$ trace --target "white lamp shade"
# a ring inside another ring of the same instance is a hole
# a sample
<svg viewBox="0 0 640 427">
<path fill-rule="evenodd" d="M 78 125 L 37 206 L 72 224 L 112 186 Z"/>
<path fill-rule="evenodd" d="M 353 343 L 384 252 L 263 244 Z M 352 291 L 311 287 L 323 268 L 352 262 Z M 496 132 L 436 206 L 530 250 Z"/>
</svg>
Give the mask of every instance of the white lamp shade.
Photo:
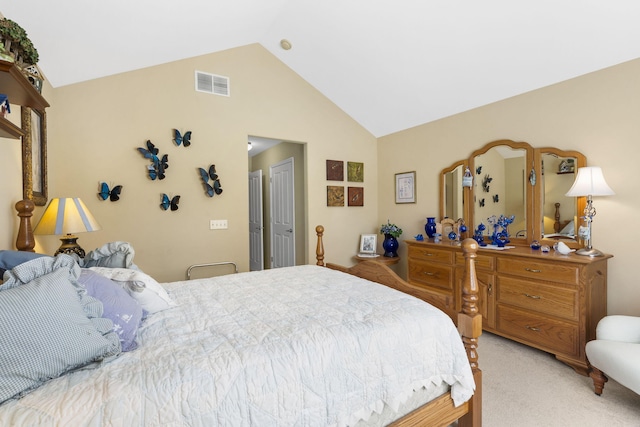
<svg viewBox="0 0 640 427">
<path fill-rule="evenodd" d="M 34 230 L 34 234 L 47 234 L 56 235 L 69 234 L 94 231 L 102 229 L 99 224 L 82 201 L 80 198 L 55 198 L 50 201 L 42 217 Z"/>
<path fill-rule="evenodd" d="M 604 178 L 602 171 L 600 167 L 583 167 L 578 169 L 578 172 L 575 180 L 571 188 L 565 195 L 569 197 L 592 196 L 606 196 L 615 194 L 613 190 L 609 187 Z"/>
</svg>

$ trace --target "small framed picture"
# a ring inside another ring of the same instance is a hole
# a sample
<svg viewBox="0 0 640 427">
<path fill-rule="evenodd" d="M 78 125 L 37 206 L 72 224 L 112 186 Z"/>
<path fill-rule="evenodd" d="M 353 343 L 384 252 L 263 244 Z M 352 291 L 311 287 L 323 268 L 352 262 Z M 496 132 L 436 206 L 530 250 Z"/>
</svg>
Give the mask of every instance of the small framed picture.
<svg viewBox="0 0 640 427">
<path fill-rule="evenodd" d="M 416 196 L 415 192 L 416 188 L 416 172 L 415 171 L 400 173 L 395 174 L 395 204 L 408 203 L 416 203 Z"/>
<path fill-rule="evenodd" d="M 348 201 L 347 206 L 364 206 L 364 187 L 348 187 L 347 190 Z"/>
<path fill-rule="evenodd" d="M 377 234 L 363 234 L 361 235 L 359 252 L 362 254 L 375 254 L 377 246 Z"/>
</svg>

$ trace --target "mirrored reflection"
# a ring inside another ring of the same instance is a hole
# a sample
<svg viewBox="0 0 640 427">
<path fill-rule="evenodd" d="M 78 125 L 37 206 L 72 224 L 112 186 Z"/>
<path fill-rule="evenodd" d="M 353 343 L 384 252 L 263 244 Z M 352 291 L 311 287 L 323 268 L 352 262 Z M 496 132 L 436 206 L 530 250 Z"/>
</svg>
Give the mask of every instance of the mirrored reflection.
<svg viewBox="0 0 640 427">
<path fill-rule="evenodd" d="M 442 195 L 443 211 L 442 216 L 454 219 L 463 218 L 464 214 L 463 190 L 462 181 L 464 170 L 463 165 L 459 165 L 448 172 L 443 173 L 442 178 Z"/>
<path fill-rule="evenodd" d="M 552 153 L 542 153 L 542 199 L 541 203 L 543 224 L 542 225 L 542 233 L 544 238 L 558 238 L 575 240 L 576 226 L 576 199 L 572 197 L 566 197 L 565 194 L 573 184 L 577 167 L 577 159 L 573 157 L 562 157 Z"/>
<path fill-rule="evenodd" d="M 516 238 L 526 238 L 527 223 L 526 212 L 526 184 L 529 172 L 526 167 L 526 149 L 515 149 L 505 145 L 499 145 L 492 148 L 474 158 L 474 185 L 473 189 L 474 195 L 474 224 L 476 228 L 481 222 L 487 227 L 489 218 L 495 215 L 515 216 L 514 222 L 510 225 L 509 230 L 510 235 Z"/>
</svg>

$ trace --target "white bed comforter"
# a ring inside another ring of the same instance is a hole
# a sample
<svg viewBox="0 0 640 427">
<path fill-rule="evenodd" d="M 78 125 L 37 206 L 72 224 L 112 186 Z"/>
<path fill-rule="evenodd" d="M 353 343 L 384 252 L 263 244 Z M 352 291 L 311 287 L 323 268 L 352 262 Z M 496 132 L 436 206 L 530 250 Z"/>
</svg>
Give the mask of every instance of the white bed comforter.
<svg viewBox="0 0 640 427">
<path fill-rule="evenodd" d="M 429 384 L 450 383 L 455 403 L 460 404 L 472 395 L 474 387 L 473 377 L 459 335 L 450 319 L 440 311 L 419 300 L 386 287 L 338 272 L 315 266 L 302 266 L 166 284 L 178 306 L 150 316 L 138 333 L 139 348 L 95 369 L 76 372 L 51 381 L 23 398 L 0 405 L 0 425 L 117 426 L 346 426 L 382 409 L 384 403 L 395 409 L 413 390 Z"/>
</svg>

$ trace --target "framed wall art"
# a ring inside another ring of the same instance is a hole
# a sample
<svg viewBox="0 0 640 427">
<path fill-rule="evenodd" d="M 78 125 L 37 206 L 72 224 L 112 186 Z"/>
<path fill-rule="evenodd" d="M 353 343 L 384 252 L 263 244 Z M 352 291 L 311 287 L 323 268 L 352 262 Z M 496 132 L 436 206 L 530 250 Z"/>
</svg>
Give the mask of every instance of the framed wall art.
<svg viewBox="0 0 640 427">
<path fill-rule="evenodd" d="M 364 182 L 364 164 L 360 162 L 347 162 L 347 180 L 351 182 Z"/>
<path fill-rule="evenodd" d="M 416 172 L 414 171 L 409 172 L 399 173 L 395 174 L 395 204 L 408 203 L 416 203 Z"/>
<path fill-rule="evenodd" d="M 342 161 L 330 160 L 326 160 L 326 179 L 332 181 L 344 181 L 344 162 Z"/>
<path fill-rule="evenodd" d="M 30 108 L 22 108 L 21 118 L 22 122 L 22 127 L 25 131 L 25 135 L 22 140 L 23 184 L 23 198 L 32 200 L 38 206 L 45 206 L 48 200 L 47 191 L 47 168 L 46 113 Z"/>
<path fill-rule="evenodd" d="M 327 206 L 332 207 L 344 207 L 344 186 L 327 186 Z"/>
<path fill-rule="evenodd" d="M 348 187 L 348 206 L 364 206 L 364 188 L 360 187 Z"/>
</svg>

